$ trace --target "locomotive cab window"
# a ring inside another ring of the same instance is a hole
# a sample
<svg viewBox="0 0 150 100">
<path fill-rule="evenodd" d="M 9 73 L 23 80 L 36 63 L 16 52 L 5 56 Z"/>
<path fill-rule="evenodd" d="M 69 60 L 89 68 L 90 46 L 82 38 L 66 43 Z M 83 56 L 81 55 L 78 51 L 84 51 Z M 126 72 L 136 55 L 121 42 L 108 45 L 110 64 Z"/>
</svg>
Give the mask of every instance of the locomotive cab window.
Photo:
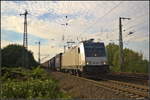
<svg viewBox="0 0 150 100">
<path fill-rule="evenodd" d="M 85 45 L 85 56 L 88 57 L 102 57 L 106 56 L 106 54 L 104 44 L 99 44 L 101 43 L 97 44 L 94 43 L 90 45 Z"/>
</svg>

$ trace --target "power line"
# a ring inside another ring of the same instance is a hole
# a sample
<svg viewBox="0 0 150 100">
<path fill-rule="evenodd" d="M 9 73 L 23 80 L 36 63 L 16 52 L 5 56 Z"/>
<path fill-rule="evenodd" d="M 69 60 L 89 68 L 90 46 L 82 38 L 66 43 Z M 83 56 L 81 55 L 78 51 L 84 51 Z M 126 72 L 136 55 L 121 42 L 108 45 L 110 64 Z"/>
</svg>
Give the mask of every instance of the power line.
<svg viewBox="0 0 150 100">
<path fill-rule="evenodd" d="M 138 25 L 141 25 L 146 22 L 141 22 L 143 23 L 136 24 L 131 26 L 124 30 L 127 31 L 135 27 L 135 26 L 139 27 Z M 127 34 L 123 37 L 125 37 L 125 41 L 129 38 L 126 36 L 130 36 L 128 35 L 130 34 Z M 136 31 L 133 32 L 133 33 L 140 29 L 143 28 L 140 26 L 141 28 L 136 28 Z M 112 31 L 116 30 L 120 30 L 117 28 Z M 124 33 L 128 33 L 130 32 L 126 32 Z M 134 36 L 136 35 L 131 35 Z M 127 37 L 127 38 L 126 39 L 126 37 Z"/>
<path fill-rule="evenodd" d="M 137 35 L 132 35 L 133 40 L 135 38 L 136 38 Z M 135 34 L 142 33 L 138 31 L 139 32 L 135 32 L 137 33 Z M 136 28 L 136 31 L 140 29 L 139 27 L 137 30 Z M 125 40 L 130 38 L 127 38 L 129 37 L 125 38 Z M 126 33 L 128 33 L 127 31 Z"/>
<path fill-rule="evenodd" d="M 126 41 L 127 42 L 132 40 L 141 39 L 141 36 L 134 35 L 130 38 L 128 38 L 123 41 Z M 145 37 L 149 38 L 146 36 L 144 37 L 143 35 L 144 39 Z"/>
<path fill-rule="evenodd" d="M 133 20 L 128 22 L 129 23 L 124 24 L 124 26 L 125 26 L 135 21 L 140 19 L 141 18 L 145 17 L 148 15 L 146 14 L 141 14 L 143 15 L 136 16 L 134 20 L 133 18 Z M 146 15 L 146 16 L 145 16 L 145 15 Z"/>
<path fill-rule="evenodd" d="M 143 23 L 136 24 L 129 27 L 124 30 L 125 31 L 129 30 L 137 26 L 138 27 L 140 25 L 144 25 L 142 24 L 146 22 L 141 22 Z"/>
<path fill-rule="evenodd" d="M 111 9 L 101 17 L 97 19 L 100 20 L 98 19 L 103 19 L 104 17 L 110 13 L 119 6 L 122 2 L 120 2 L 120 3 L 116 5 L 116 6 Z M 93 26 L 93 24 L 96 24 L 97 22 L 96 20 L 96 22 L 91 25 L 87 28 L 85 29 L 88 29 Z M 84 32 L 87 30 L 83 31 Z"/>
<path fill-rule="evenodd" d="M 110 13 L 122 3 L 121 1 L 119 4 L 118 4 L 109 11 L 106 13 L 101 17 L 99 18 L 101 19 L 106 16 L 106 15 Z"/>
<path fill-rule="evenodd" d="M 112 23 L 113 25 L 116 20 L 117 22 L 117 19 L 116 19 L 112 21 L 110 21 L 112 22 L 108 25 L 107 26 L 108 27 L 112 25 Z M 105 26 L 105 24 L 108 24 L 106 23 L 104 23 L 103 26 Z M 115 27 L 115 29 L 116 29 L 116 28 Z"/>
<path fill-rule="evenodd" d="M 115 20 L 111 21 L 111 25 L 110 23 L 107 27 L 111 26 L 116 20 L 117 22 L 117 19 L 113 19 Z M 117 29 L 118 30 L 120 29 L 116 28 L 111 31 L 113 31 Z M 104 23 L 103 26 L 106 24 L 108 23 Z M 79 34 L 79 38 L 81 35 L 82 34 Z"/>
<path fill-rule="evenodd" d="M 94 26 L 92 25 L 97 23 L 97 20 L 102 19 L 107 15 L 110 13 L 119 6 L 122 2 L 120 2 L 120 3 L 116 5 L 116 6 L 111 9 L 101 17 L 97 19 L 95 23 L 91 24 L 88 28 L 85 29 L 88 29 Z M 83 33 L 87 30 L 85 30 L 81 33 Z M 114 20 L 111 22 L 116 21 L 116 19 Z M 111 25 L 110 23 L 109 27 Z M 78 35 L 81 36 L 81 35 L 82 34 Z M 113 23 L 112 22 L 112 24 L 113 24 Z"/>
</svg>

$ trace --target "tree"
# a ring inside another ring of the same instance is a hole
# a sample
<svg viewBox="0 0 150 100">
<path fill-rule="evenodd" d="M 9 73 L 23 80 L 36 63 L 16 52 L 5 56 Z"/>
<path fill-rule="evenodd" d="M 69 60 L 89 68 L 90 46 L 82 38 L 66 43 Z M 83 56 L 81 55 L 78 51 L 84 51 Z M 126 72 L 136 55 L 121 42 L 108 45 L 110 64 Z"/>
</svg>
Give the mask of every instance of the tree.
<svg viewBox="0 0 150 100">
<path fill-rule="evenodd" d="M 125 67 L 125 71 L 128 72 L 144 72 L 144 73 L 148 72 L 148 61 L 147 60 L 143 60 L 143 55 L 136 52 L 132 50 L 125 48 L 124 50 L 124 54 L 125 62 L 124 63 Z"/>
<path fill-rule="evenodd" d="M 118 52 L 119 48 L 119 46 L 114 44 L 115 43 L 110 43 L 110 44 L 106 46 L 108 54 L 107 53 L 108 57 L 108 61 L 109 65 L 113 66 L 113 61 L 114 57 L 116 54 L 114 53 Z"/>
<path fill-rule="evenodd" d="M 37 63 L 34 59 L 33 55 L 31 51 L 27 51 L 28 50 L 26 49 L 22 46 L 20 45 L 12 44 L 10 45 L 9 45 L 3 48 L 2 51 L 2 66 L 5 67 L 3 66 L 8 67 L 22 67 L 23 63 L 23 51 L 24 49 L 26 53 L 27 52 L 28 56 L 28 59 L 29 67 L 36 66 L 37 66 Z"/>
<path fill-rule="evenodd" d="M 136 52 L 130 49 L 125 48 L 123 51 L 124 53 L 124 62 L 125 72 L 138 72 L 147 73 L 148 71 L 149 62 L 148 61 L 143 59 L 143 55 Z M 112 66 L 111 69 L 113 71 L 118 72 L 122 71 L 120 69 L 119 63 L 120 65 L 119 60 L 119 46 L 113 43 L 111 43 L 106 46 L 108 54 L 108 61 L 110 66 Z"/>
</svg>

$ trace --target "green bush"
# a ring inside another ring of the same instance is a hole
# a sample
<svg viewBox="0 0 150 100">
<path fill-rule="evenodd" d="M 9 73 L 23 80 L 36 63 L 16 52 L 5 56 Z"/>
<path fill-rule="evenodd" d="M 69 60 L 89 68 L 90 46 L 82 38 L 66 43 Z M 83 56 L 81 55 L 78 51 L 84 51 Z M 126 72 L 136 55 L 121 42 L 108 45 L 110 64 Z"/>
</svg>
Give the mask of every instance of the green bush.
<svg viewBox="0 0 150 100">
<path fill-rule="evenodd" d="M 9 67 L 26 67 L 24 66 L 23 65 L 23 58 L 24 58 L 23 53 L 24 51 L 27 55 L 26 59 L 27 58 L 28 59 L 28 68 L 32 68 L 33 66 L 37 66 L 38 64 L 35 60 L 33 56 L 33 53 L 30 51 L 29 51 L 21 45 L 15 44 L 11 44 L 9 45 L 8 45 L 1 50 L 2 55 L 1 55 L 3 59 L 2 60 L 2 67 L 6 66 Z M 26 62 L 27 60 L 25 60 L 25 64 L 27 64 L 27 62 Z"/>
<path fill-rule="evenodd" d="M 2 71 L 2 81 L 13 80 L 11 81 L 18 80 L 18 81 L 21 80 L 19 81 L 23 80 L 27 80 L 29 78 L 28 73 L 32 73 L 30 72 L 32 71 L 24 68 L 15 68 L 17 67 L 11 68 L 3 67 L 1 71 Z"/>
<path fill-rule="evenodd" d="M 42 81 L 37 79 L 35 80 L 28 80 L 24 82 L 12 82 L 10 81 L 4 84 L 2 84 L 2 98 L 62 98 L 64 95 L 59 89 L 57 85 L 54 81 L 50 80 L 42 80 Z"/>
<path fill-rule="evenodd" d="M 30 74 L 32 78 L 37 79 L 49 78 L 48 77 L 48 75 L 45 70 L 39 67 L 38 67 L 34 69 L 33 69 L 31 74 Z"/>
<path fill-rule="evenodd" d="M 18 98 L 29 99 L 36 98 L 34 99 L 45 98 L 71 98 L 68 95 L 60 91 L 56 80 L 52 79 L 45 70 L 39 67 L 36 68 L 32 70 L 21 68 L 2 68 L 2 78 L 1 76 L 2 81 L 2 85 L 1 91 L 2 89 L 1 97 L 4 99 L 14 99 Z"/>
</svg>

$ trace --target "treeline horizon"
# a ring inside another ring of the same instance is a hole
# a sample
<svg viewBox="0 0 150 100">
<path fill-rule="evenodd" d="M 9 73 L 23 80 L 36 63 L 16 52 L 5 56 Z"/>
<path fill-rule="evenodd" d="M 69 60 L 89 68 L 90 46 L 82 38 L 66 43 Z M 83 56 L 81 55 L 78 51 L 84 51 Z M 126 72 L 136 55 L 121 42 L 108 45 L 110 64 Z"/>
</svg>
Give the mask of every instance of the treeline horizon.
<svg viewBox="0 0 150 100">
<path fill-rule="evenodd" d="M 123 49 L 124 59 L 124 69 L 125 70 L 121 71 L 120 64 L 119 49 L 119 45 L 117 45 L 113 43 L 109 43 L 106 47 L 108 59 L 108 62 L 111 68 L 111 71 L 118 72 L 131 72 L 144 73 L 148 73 L 149 62 L 148 60 L 143 58 L 143 54 L 137 52 L 128 48 Z"/>
<path fill-rule="evenodd" d="M 137 52 L 133 50 L 127 48 L 123 49 L 124 55 L 124 71 L 121 71 L 119 59 L 119 45 L 117 45 L 113 43 L 108 43 L 110 44 L 106 45 L 107 56 L 108 58 L 108 63 L 110 67 L 111 71 L 116 72 L 131 72 L 144 73 L 148 73 L 149 60 L 143 58 L 143 54 Z M 29 65 L 30 67 L 34 66 L 34 67 L 39 65 L 37 61 L 34 59 L 33 54 L 31 51 L 26 50 L 23 46 L 16 44 L 10 44 L 1 49 L 2 57 L 2 67 L 23 67 L 22 64 L 23 57 L 22 52 L 24 48 L 27 53 L 28 53 Z"/>
</svg>

